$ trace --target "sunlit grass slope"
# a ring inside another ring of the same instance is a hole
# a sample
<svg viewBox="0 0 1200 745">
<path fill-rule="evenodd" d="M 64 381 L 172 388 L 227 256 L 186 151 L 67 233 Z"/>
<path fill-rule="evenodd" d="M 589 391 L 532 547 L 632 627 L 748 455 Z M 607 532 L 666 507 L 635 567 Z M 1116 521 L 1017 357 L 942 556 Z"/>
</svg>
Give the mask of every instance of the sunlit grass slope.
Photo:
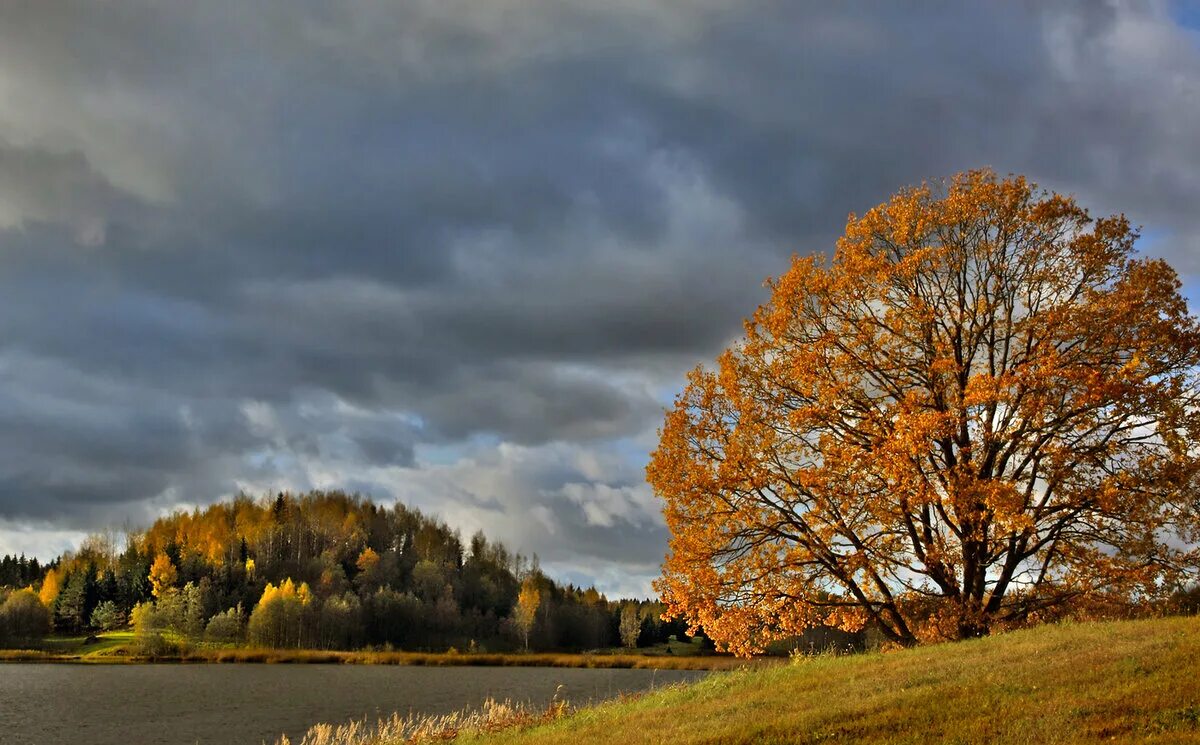
<svg viewBox="0 0 1200 745">
<path fill-rule="evenodd" d="M 951 743 L 1200 742 L 1200 617 L 1142 621 L 1049 626 L 972 641 L 919 648 L 887 654 L 816 658 L 791 666 L 714 675 L 698 684 L 661 691 L 643 698 L 593 707 L 538 728 L 481 737 L 486 744 L 611 743 Z"/>
</svg>

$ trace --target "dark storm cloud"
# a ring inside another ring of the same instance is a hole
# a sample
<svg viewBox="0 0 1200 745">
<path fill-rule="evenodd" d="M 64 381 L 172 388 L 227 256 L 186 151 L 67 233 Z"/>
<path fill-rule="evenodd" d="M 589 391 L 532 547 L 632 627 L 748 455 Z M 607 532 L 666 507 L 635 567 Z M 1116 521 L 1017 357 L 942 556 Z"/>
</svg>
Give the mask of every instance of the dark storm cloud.
<svg viewBox="0 0 1200 745">
<path fill-rule="evenodd" d="M 651 573 L 664 537 L 628 438 L 644 450 L 682 370 L 715 354 L 762 297 L 762 277 L 784 271 L 789 253 L 829 249 L 848 212 L 864 210 L 904 184 L 983 165 L 1028 174 L 1052 188 L 1074 192 L 1097 211 L 1124 211 L 1156 236 L 1145 249 L 1199 273 L 1200 53 L 1196 33 L 1175 25 L 1169 6 L 1152 3 L 923 3 L 434 1 L 405 3 L 164 4 L 12 3 L 0 11 L 0 319 L 0 517 L 79 529 L 250 489 L 344 485 L 433 506 L 460 521 L 496 521 L 507 536 L 571 569 L 568 548 Z M 555 470 L 552 461 L 618 451 L 621 467 Z M 437 448 L 443 461 L 422 460 L 423 448 Z"/>
</svg>

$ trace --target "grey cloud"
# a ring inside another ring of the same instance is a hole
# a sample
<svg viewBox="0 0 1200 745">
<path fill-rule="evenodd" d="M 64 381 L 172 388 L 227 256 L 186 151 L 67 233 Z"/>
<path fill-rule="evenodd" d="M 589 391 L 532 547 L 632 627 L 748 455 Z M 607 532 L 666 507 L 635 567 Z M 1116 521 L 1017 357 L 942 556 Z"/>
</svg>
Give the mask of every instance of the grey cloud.
<svg viewBox="0 0 1200 745">
<path fill-rule="evenodd" d="M 639 429 L 652 422 L 657 412 L 656 402 L 648 390 L 639 392 L 631 386 L 610 383 L 598 372 L 581 373 L 542 365 L 530 366 L 500 365 L 471 370 L 469 374 L 451 380 L 451 386 L 424 401 L 414 404 L 414 408 L 436 423 L 441 434 L 454 438 L 466 437 L 481 427 L 504 433 L 514 441 L 523 443 L 544 441 L 549 434 L 561 439 L 581 441 L 620 436 Z"/>
<path fill-rule="evenodd" d="M 543 561 L 567 564 L 591 561 L 595 567 L 608 563 L 653 566 L 662 558 L 667 533 L 656 505 L 641 478 L 640 464 L 630 463 L 611 447 L 553 443 L 535 446 L 503 445 L 495 449 L 479 452 L 447 465 L 423 463 L 419 469 L 395 469 L 378 471 L 374 491 L 394 494 L 434 512 L 469 531 L 482 526 L 488 533 L 526 551 L 537 551 Z"/>
<path fill-rule="evenodd" d="M 86 247 L 94 247 L 105 243 L 107 222 L 120 212 L 126 201 L 119 191 L 92 170 L 84 157 L 78 152 L 58 153 L 35 148 L 18 148 L 0 141 L 0 227 L 15 227 L 31 222 L 50 222 L 59 223 L 73 229 L 76 243 Z"/>
<path fill-rule="evenodd" d="M 848 212 L 864 210 L 904 184 L 982 165 L 1028 174 L 1052 188 L 1074 192 L 1097 212 L 1124 211 L 1156 237 L 1145 248 L 1197 276 L 1200 184 L 1200 42 L 1159 3 L 837 4 L 782 1 L 669 3 L 515 0 L 390 3 L 160 4 L 129 0 L 114 3 L 14 4 L 0 9 L 0 357 L 0 518 L 42 520 L 71 529 L 217 498 L 236 490 L 340 485 L 417 502 L 496 530 L 572 572 L 571 551 L 594 557 L 596 576 L 623 566 L 643 577 L 661 554 L 665 534 L 641 481 L 641 453 L 681 372 L 719 351 L 762 297 L 761 279 L 784 270 L 789 253 L 829 249 Z M 604 456 L 609 473 L 579 467 L 586 452 Z M 423 449 L 440 449 L 446 462 L 422 461 Z"/>
</svg>

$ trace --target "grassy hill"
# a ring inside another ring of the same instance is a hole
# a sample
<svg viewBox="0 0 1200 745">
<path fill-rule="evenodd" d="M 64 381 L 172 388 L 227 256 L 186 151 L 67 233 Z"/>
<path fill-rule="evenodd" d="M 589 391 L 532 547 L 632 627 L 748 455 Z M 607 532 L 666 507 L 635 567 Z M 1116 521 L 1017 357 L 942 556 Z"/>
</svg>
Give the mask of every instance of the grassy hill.
<svg viewBox="0 0 1200 745">
<path fill-rule="evenodd" d="M 1200 742 L 1200 617 L 1049 626 L 965 642 L 918 648 L 895 653 L 808 659 L 796 665 L 714 675 L 699 684 L 668 689 L 637 699 L 593 707 L 539 727 L 478 737 L 486 745 L 612 742 L 629 743 L 953 743 Z"/>
</svg>

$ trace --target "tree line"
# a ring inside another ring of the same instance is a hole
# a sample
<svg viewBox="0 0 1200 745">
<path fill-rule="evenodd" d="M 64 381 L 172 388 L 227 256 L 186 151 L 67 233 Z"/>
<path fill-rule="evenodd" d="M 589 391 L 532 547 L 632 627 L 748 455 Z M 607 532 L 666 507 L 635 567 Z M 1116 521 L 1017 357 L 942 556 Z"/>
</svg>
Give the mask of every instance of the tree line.
<svg viewBox="0 0 1200 745">
<path fill-rule="evenodd" d="M 660 620 L 664 607 L 654 601 L 610 600 L 594 588 L 559 584 L 544 573 L 537 562 L 478 532 L 466 540 L 447 524 L 401 504 L 386 508 L 359 496 L 332 490 L 256 498 L 244 495 L 206 508 L 164 516 L 144 531 L 129 534 L 121 548 L 113 537 L 92 536 L 77 549 L 44 565 L 21 556 L 0 558 L 0 643 L 26 646 L 47 633 L 82 634 L 133 626 L 144 651 L 159 652 L 180 641 L 323 649 L 395 648 L 409 650 L 577 650 L 654 644 L 685 633 L 683 623 Z"/>
</svg>

